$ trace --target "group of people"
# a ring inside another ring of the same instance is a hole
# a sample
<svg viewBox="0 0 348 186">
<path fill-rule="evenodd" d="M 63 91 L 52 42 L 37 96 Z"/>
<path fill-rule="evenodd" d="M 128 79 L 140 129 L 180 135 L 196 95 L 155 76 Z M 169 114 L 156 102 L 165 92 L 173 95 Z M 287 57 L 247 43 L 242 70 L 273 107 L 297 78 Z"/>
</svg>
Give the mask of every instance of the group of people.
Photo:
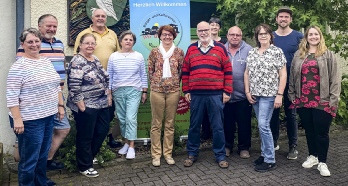
<svg viewBox="0 0 348 186">
<path fill-rule="evenodd" d="M 242 39 L 242 30 L 236 25 L 228 30 L 227 41 L 218 36 L 222 21 L 215 17 L 208 22 L 202 21 L 197 26 L 198 41 L 191 44 L 185 53 L 173 43 L 177 34 L 174 28 L 169 25 L 161 26 L 158 31 L 159 46 L 150 51 L 147 70 L 143 55 L 133 49 L 137 37 L 130 30 L 122 32 L 119 37 L 105 26 L 107 17 L 105 10 L 97 9 L 92 13 L 92 25 L 77 36 L 73 57 L 68 66 L 67 72 L 68 96 L 66 105 L 71 109 L 76 123 L 76 152 L 77 166 L 80 173 L 88 177 L 96 177 L 100 174 L 93 168 L 93 164 L 97 163 L 96 156 L 109 131 L 109 125 L 115 113 L 120 122 L 120 130 L 125 143 L 118 153 L 124 155 L 129 159 L 135 159 L 134 141 L 137 137 L 137 114 L 139 105 L 147 101 L 149 87 L 152 118 L 150 135 L 151 145 L 152 165 L 156 167 L 160 166 L 162 153 L 167 164 L 172 165 L 176 163 L 172 156 L 175 116 L 181 92 L 180 81 L 186 101 L 190 103 L 190 122 L 187 145 L 188 156 L 183 165 L 189 167 L 197 161 L 202 134 L 213 136 L 213 149 L 216 161 L 221 168 L 228 168 L 229 164 L 226 158 L 232 152 L 237 128 L 238 130 L 238 153 L 241 158 L 249 158 L 251 143 L 251 117 L 253 108 L 256 115 L 261 141 L 261 155 L 254 163 L 256 171 L 263 172 L 276 168 L 275 151 L 279 149 L 277 142 L 279 135 L 279 109 L 284 105 L 287 121 L 287 132 L 289 140 L 289 148 L 288 159 L 297 159 L 297 134 L 296 109 L 306 133 L 309 155 L 302 166 L 309 169 L 316 164 L 322 176 L 330 176 L 326 161 L 329 143 L 329 127 L 337 109 L 340 87 L 337 62 L 333 53 L 327 49 L 322 33 L 317 26 L 310 26 L 304 34 L 289 28 L 292 21 L 292 10 L 285 6 L 278 10 L 276 20 L 278 28 L 275 32 L 266 24 L 261 24 L 255 28 L 255 38 L 257 46 L 253 48 Z M 20 161 L 18 167 L 18 179 L 20 185 L 55 185 L 46 176 L 46 169 L 62 168 L 61 163 L 51 160 L 71 128 L 66 116 L 62 89 L 66 78 L 64 64 L 64 46 L 55 36 L 58 23 L 56 17 L 50 14 L 45 14 L 38 19 L 38 30 L 34 28 L 25 29 L 20 36 L 21 45 L 17 54 L 17 60 L 10 69 L 7 81 L 7 107 L 9 108 L 11 125 L 18 138 Z M 163 144 L 161 133 L 164 129 Z"/>
</svg>

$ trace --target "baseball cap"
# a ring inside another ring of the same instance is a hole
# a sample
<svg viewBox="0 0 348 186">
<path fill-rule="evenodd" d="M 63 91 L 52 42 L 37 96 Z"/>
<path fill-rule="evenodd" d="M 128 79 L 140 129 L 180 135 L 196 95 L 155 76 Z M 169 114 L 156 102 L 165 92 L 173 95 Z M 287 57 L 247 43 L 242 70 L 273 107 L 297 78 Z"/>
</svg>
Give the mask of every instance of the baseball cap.
<svg viewBox="0 0 348 186">
<path fill-rule="evenodd" d="M 285 12 L 290 14 L 291 17 L 292 15 L 292 10 L 287 6 L 283 6 L 279 8 L 277 14 L 278 15 L 280 13 Z"/>
</svg>

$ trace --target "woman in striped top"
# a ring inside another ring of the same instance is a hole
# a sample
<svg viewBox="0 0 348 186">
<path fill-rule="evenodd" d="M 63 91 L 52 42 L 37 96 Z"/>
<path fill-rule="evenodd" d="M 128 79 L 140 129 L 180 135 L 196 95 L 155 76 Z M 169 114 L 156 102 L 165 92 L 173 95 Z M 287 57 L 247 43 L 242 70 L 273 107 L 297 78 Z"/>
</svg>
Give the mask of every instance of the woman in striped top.
<svg viewBox="0 0 348 186">
<path fill-rule="evenodd" d="M 18 179 L 19 185 L 46 185 L 46 164 L 48 156 L 48 152 L 51 144 L 53 129 L 54 117 L 59 117 L 59 120 L 62 120 L 64 116 L 64 108 L 61 90 L 59 85 L 60 81 L 60 77 L 55 70 L 50 60 L 45 57 L 40 57 L 39 52 L 41 48 L 41 33 L 36 29 L 30 28 L 23 31 L 20 37 L 20 41 L 25 53 L 23 57 L 17 60 L 10 68 L 7 80 L 7 88 L 6 92 L 7 100 L 7 106 L 10 110 L 10 114 L 14 122 L 14 132 L 18 135 L 19 153 L 21 158 L 18 167 Z"/>
<path fill-rule="evenodd" d="M 77 165 L 80 173 L 88 177 L 98 177 L 99 175 L 97 171 L 93 169 L 93 164 L 96 160 L 95 157 L 99 151 L 102 144 L 109 130 L 109 107 L 112 103 L 112 98 L 108 91 L 109 77 L 107 73 L 102 66 L 98 58 L 93 55 L 96 44 L 96 39 L 94 35 L 90 33 L 86 33 L 81 37 L 79 47 L 78 46 L 79 53 L 73 57 L 68 68 L 68 84 L 69 94 L 67 102 L 67 106 L 72 110 L 76 124 L 76 155 Z"/>
<path fill-rule="evenodd" d="M 116 105 L 116 113 L 119 119 L 120 123 L 121 134 L 125 139 L 125 145 L 117 152 L 120 154 L 126 154 L 127 159 L 135 159 L 134 141 L 137 137 L 137 114 L 140 100 L 145 103 L 147 96 L 148 83 L 144 59 L 141 53 L 131 50 L 136 41 L 136 36 L 129 30 L 123 32 L 120 37 L 121 50 L 112 54 L 109 59 L 107 69 L 110 76 L 110 80 L 109 87 L 112 91 L 114 101 Z"/>
</svg>

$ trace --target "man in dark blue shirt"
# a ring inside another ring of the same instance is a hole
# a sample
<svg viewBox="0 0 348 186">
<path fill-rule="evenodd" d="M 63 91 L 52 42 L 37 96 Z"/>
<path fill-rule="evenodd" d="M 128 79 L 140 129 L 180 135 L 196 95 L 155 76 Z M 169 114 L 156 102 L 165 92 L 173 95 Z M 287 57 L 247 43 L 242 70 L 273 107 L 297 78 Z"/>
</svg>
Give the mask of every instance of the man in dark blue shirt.
<svg viewBox="0 0 348 186">
<path fill-rule="evenodd" d="M 274 44 L 283 50 L 285 56 L 287 61 L 287 65 L 286 65 L 288 77 L 289 79 L 290 70 L 291 63 L 295 53 L 298 49 L 298 45 L 303 37 L 302 33 L 297 31 L 290 28 L 290 25 L 292 21 L 292 10 L 288 7 L 280 7 L 277 13 L 276 22 L 278 25 L 278 29 L 273 33 L 274 37 Z M 287 83 L 284 92 L 284 107 L 286 118 L 287 128 L 287 132 L 289 147 L 289 152 L 287 156 L 289 160 L 293 159 L 297 159 L 298 150 L 296 150 L 297 142 L 297 136 L 298 126 L 296 120 L 296 109 L 289 109 L 291 102 L 287 96 L 288 90 L 288 78 Z M 279 146 L 277 143 L 279 136 L 279 128 L 280 122 L 279 118 L 280 108 L 274 109 L 270 125 L 274 141 L 275 150 L 279 150 Z"/>
</svg>

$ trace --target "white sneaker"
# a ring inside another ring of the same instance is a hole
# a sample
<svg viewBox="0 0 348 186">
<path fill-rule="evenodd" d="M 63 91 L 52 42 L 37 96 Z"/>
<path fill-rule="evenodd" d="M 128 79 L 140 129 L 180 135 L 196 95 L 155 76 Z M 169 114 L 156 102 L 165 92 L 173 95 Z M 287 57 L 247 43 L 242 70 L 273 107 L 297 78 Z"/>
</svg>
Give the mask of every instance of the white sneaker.
<svg viewBox="0 0 348 186">
<path fill-rule="evenodd" d="M 94 158 L 93 160 L 93 164 L 96 164 L 94 165 L 99 164 L 99 162 L 97 158 Z M 102 160 L 101 163 L 104 163 L 104 160 Z"/>
<path fill-rule="evenodd" d="M 328 169 L 327 165 L 325 164 L 327 163 L 324 163 L 320 162 L 317 168 L 320 172 L 321 175 L 324 176 L 330 176 L 331 175 L 329 170 Z"/>
<path fill-rule="evenodd" d="M 306 161 L 302 164 L 302 167 L 306 168 L 310 168 L 319 163 L 318 158 L 312 155 L 308 156 Z"/>
<path fill-rule="evenodd" d="M 130 147 L 129 146 L 128 151 L 126 157 L 126 159 L 134 159 L 135 157 L 135 152 L 134 148 Z"/>
<path fill-rule="evenodd" d="M 129 146 L 126 142 L 123 147 L 117 152 L 122 155 L 127 154 L 129 147 Z"/>
<path fill-rule="evenodd" d="M 276 151 L 280 149 L 280 146 L 278 145 L 274 147 L 275 152 Z"/>
<path fill-rule="evenodd" d="M 90 168 L 84 171 L 80 171 L 81 174 L 87 177 L 98 177 L 99 175 L 99 174 L 94 168 Z"/>
</svg>

